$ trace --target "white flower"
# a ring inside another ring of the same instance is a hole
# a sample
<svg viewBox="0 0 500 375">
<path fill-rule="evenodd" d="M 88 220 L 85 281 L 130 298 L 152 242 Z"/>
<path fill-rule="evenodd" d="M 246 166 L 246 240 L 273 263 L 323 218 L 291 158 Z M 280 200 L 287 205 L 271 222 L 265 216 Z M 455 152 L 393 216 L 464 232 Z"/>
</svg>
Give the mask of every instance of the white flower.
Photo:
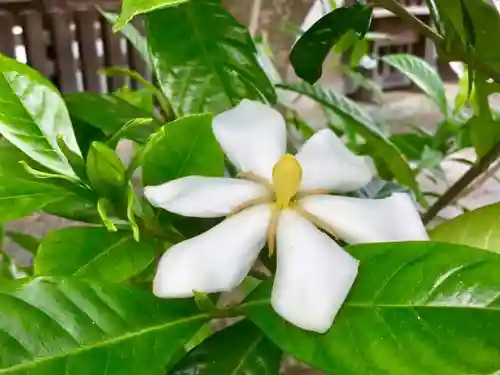
<svg viewBox="0 0 500 375">
<path fill-rule="evenodd" d="M 320 332 L 327 332 L 346 297 L 357 275 L 358 262 L 340 247 L 326 232 L 349 243 L 390 241 L 427 240 L 427 234 L 410 198 L 404 194 L 395 194 L 388 198 L 375 200 L 328 195 L 329 192 L 343 193 L 359 189 L 369 182 L 372 175 L 363 158 L 352 154 L 330 130 L 319 131 L 307 142 L 296 156 L 285 154 L 286 140 L 286 128 L 284 120 L 277 111 L 261 103 L 245 100 L 240 105 L 216 117 L 213 124 L 214 134 L 228 157 L 240 172 L 240 178 L 185 177 L 145 189 L 145 196 L 153 205 L 181 215 L 206 218 L 228 216 L 225 220 L 205 233 L 175 245 L 166 252 L 159 264 L 153 287 L 155 295 L 165 298 L 179 298 L 192 296 L 193 291 L 208 293 L 228 291 L 239 285 L 250 270 L 267 241 L 271 252 L 277 247 L 277 268 L 271 300 L 273 308 L 285 319 L 303 329 Z"/>
</svg>

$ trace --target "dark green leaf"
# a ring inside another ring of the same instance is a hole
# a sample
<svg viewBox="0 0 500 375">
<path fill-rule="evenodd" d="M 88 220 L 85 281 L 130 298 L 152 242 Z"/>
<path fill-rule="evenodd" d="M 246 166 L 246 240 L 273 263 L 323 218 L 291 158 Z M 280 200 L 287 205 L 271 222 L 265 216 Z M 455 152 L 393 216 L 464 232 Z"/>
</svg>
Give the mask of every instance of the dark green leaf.
<svg viewBox="0 0 500 375">
<path fill-rule="evenodd" d="M 201 375 L 278 375 L 281 359 L 281 350 L 271 343 L 257 327 L 248 321 L 244 320 L 216 333 L 206 340 L 187 355 L 169 374 L 176 375 L 194 374 Z"/>
<path fill-rule="evenodd" d="M 104 228 L 82 227 L 62 229 L 51 233 L 41 241 L 35 261 L 35 275 L 71 276 L 72 275 L 105 282 L 123 282 L 139 274 L 153 261 L 156 254 L 162 250 L 161 244 L 151 240 L 144 239 L 139 243 L 134 240 L 131 232 L 109 232 Z"/>
<path fill-rule="evenodd" d="M 435 69 L 434 69 L 424 60 L 416 56 L 405 54 L 395 54 L 385 56 L 381 59 L 386 63 L 402 72 L 405 75 L 416 85 L 425 92 L 428 97 L 437 105 L 443 115 L 447 118 L 449 111 L 449 109 L 445 92 L 444 84 Z"/>
<path fill-rule="evenodd" d="M 66 158 L 72 169 L 78 177 L 84 181 L 86 181 L 86 176 L 85 163 L 81 155 L 75 153 L 71 150 L 67 146 L 61 136 L 57 136 L 57 141 L 59 148 Z"/>
<path fill-rule="evenodd" d="M 141 34 L 134 25 L 128 24 L 120 28 L 120 31 L 123 35 L 132 45 L 143 59 L 149 68 L 152 69 L 148 46 L 146 37 Z M 120 15 L 111 12 L 107 12 L 99 8 L 98 9 L 101 15 L 105 18 L 111 23 L 115 23 Z"/>
<path fill-rule="evenodd" d="M 420 160 L 423 151 L 426 146 L 432 145 L 433 137 L 429 135 L 425 135 L 413 133 L 405 133 L 403 134 L 396 134 L 390 137 L 390 141 L 399 149 L 408 160 L 415 161 Z"/>
<path fill-rule="evenodd" d="M 349 297 L 339 313 L 331 329 L 324 336 L 300 330 L 279 317 L 269 305 L 270 286 L 267 282 L 254 293 L 247 307 L 248 317 L 261 328 L 265 334 L 289 354 L 327 373 L 347 375 L 419 375 L 494 374 L 500 370 L 500 337 L 497 333 L 500 327 L 500 255 L 466 246 L 424 242 L 418 243 L 383 244 L 369 244 L 351 247 L 350 252 L 361 261 L 359 276 Z"/>
<path fill-rule="evenodd" d="M 198 330 L 206 319 L 206 315 L 198 313 L 193 303 L 186 300 L 159 300 L 150 293 L 140 291 L 134 288 L 111 284 L 100 284 L 75 279 L 37 278 L 32 280 L 4 283 L 0 290 L 0 340 L 2 351 L 0 358 L 0 373 L 12 375 L 88 375 L 158 374 L 171 358 Z"/>
<path fill-rule="evenodd" d="M 413 172 L 402 154 L 379 130 L 379 126 L 363 109 L 347 98 L 326 90 L 306 84 L 279 85 L 279 86 L 307 96 L 333 111 L 338 115 L 348 120 L 355 128 L 356 132 L 362 136 L 370 147 L 373 154 L 383 160 L 389 169 L 399 182 L 409 187 L 420 197 L 420 191 Z"/>
<path fill-rule="evenodd" d="M 131 120 L 138 118 L 150 118 L 152 114 L 142 109 L 132 105 L 126 101 L 111 94 L 89 93 L 74 93 L 65 95 L 65 100 L 72 117 L 89 124 L 101 130 L 106 134 L 112 136 Z M 145 143 L 151 133 L 161 125 L 154 120 L 150 126 L 134 127 L 122 137 L 142 143 Z"/>
<path fill-rule="evenodd" d="M 73 193 L 69 193 L 67 196 L 55 202 L 50 203 L 44 206 L 43 211 L 47 213 L 65 218 L 70 220 L 86 222 L 87 223 L 100 223 L 100 219 L 97 211 L 96 202 L 93 201 Z"/>
<path fill-rule="evenodd" d="M 498 219 L 500 215 L 500 204 L 493 204 L 464 214 L 453 219 L 440 224 L 430 232 L 431 239 L 435 241 L 452 243 L 472 246 L 500 253 L 500 223 Z"/>
<path fill-rule="evenodd" d="M 474 1 L 466 0 L 462 1 L 464 16 L 463 22 L 466 30 L 470 33 L 474 33 L 473 43 L 474 53 L 475 57 L 481 61 L 485 62 L 496 70 L 500 72 L 500 50 L 497 48 L 492 48 L 492 41 L 500 39 L 500 16 L 496 5 L 493 0 L 488 0 Z M 470 25 L 466 24 L 470 21 Z"/>
<path fill-rule="evenodd" d="M 372 10 L 366 8 L 361 4 L 356 4 L 349 7 L 338 8 L 323 17 L 318 21 L 308 30 L 304 34 L 298 41 L 293 48 L 290 55 L 290 60 L 297 75 L 298 76 L 311 84 L 315 82 L 321 77 L 323 62 L 333 46 L 350 30 L 354 30 L 359 38 L 362 38 L 368 30 L 371 22 Z"/>
<path fill-rule="evenodd" d="M 0 55 L 0 134 L 30 157 L 44 166 L 54 171 L 70 177 L 77 178 L 57 145 L 57 135 L 62 136 L 69 149 L 77 154 L 81 154 L 72 128 L 68 112 L 60 95 L 50 82 L 37 72 L 28 66 L 4 56 Z"/>
<path fill-rule="evenodd" d="M 198 0 L 148 14 L 147 18 L 148 39 L 157 78 L 166 96 L 171 100 L 174 110 L 178 115 L 198 113 L 208 111 L 216 114 L 235 105 L 244 98 L 276 102 L 276 94 L 272 85 L 266 75 L 261 69 L 256 58 L 256 49 L 246 28 L 239 24 L 223 7 L 219 0 Z"/>
<path fill-rule="evenodd" d="M 154 11 L 162 8 L 179 5 L 189 0 L 123 0 L 122 3 L 121 12 L 113 27 L 114 31 L 121 30 L 127 24 L 137 15 L 146 13 Z"/>
<path fill-rule="evenodd" d="M 212 132 L 211 126 L 213 117 L 209 114 L 202 114 L 183 117 L 165 125 L 150 139 L 144 151 L 143 178 L 144 185 L 155 185 L 178 178 L 192 175 L 223 176 L 224 170 L 224 155 Z"/>
<path fill-rule="evenodd" d="M 121 199 L 127 182 L 126 177 L 126 172 L 122 162 L 113 150 L 103 144 L 98 142 L 94 142 L 91 147 L 87 159 L 86 168 L 87 174 L 91 187 L 98 192 L 100 196 L 112 199 Z"/>
<path fill-rule="evenodd" d="M 19 232 L 7 231 L 6 233 L 7 237 L 8 237 L 20 246 L 31 253 L 32 255 L 36 254 L 38 246 L 39 246 L 39 240 L 36 238 L 28 234 Z"/>
<path fill-rule="evenodd" d="M 488 116 L 473 116 L 467 121 L 466 125 L 469 129 L 470 140 L 479 156 L 484 156 L 500 138 L 500 120 L 496 120 Z"/>
</svg>

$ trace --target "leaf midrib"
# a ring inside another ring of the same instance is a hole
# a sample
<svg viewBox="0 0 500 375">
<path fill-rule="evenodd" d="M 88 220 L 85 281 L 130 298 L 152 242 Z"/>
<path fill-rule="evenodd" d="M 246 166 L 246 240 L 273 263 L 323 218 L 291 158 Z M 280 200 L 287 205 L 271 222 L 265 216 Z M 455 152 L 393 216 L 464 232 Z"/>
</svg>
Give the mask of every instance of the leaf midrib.
<svg viewBox="0 0 500 375">
<path fill-rule="evenodd" d="M 171 321 L 167 323 L 142 329 L 134 332 L 129 332 L 119 336 L 88 345 L 84 345 L 80 347 L 55 356 L 41 357 L 32 361 L 19 364 L 4 369 L 0 369 L 0 374 L 7 374 L 14 371 L 21 371 L 27 368 L 35 367 L 45 362 L 62 358 L 73 356 L 94 349 L 110 345 L 146 334 L 168 328 L 172 326 L 193 322 L 197 320 L 203 320 L 210 319 L 210 315 L 206 313 L 195 315 L 186 318 L 182 318 L 175 321 Z"/>
<path fill-rule="evenodd" d="M 500 306 L 493 306 L 489 305 L 483 306 L 459 305 L 449 305 L 427 304 L 401 304 L 379 303 L 346 302 L 344 306 L 348 308 L 381 309 L 379 308 L 394 309 L 406 309 L 404 308 L 412 309 L 416 308 L 423 309 L 452 309 L 475 310 L 496 311 L 500 311 Z M 240 306 L 243 309 L 262 306 L 271 306 L 271 302 L 270 299 L 263 299 L 259 300 L 254 300 Z M 500 297 L 499 295 L 495 300 Z"/>
</svg>

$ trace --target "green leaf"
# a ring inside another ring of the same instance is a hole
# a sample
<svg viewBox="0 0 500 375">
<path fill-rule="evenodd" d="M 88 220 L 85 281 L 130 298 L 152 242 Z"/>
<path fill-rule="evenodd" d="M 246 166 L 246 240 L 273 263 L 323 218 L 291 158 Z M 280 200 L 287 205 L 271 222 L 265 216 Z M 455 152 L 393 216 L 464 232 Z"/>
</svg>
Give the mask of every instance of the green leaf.
<svg viewBox="0 0 500 375">
<path fill-rule="evenodd" d="M 429 233 L 433 241 L 445 242 L 472 246 L 500 253 L 500 223 L 498 219 L 500 215 L 500 204 L 492 204 L 464 214 L 453 219 L 440 224 Z"/>
<path fill-rule="evenodd" d="M 120 14 L 114 25 L 113 29 L 115 32 L 120 30 L 124 28 L 132 19 L 134 17 L 140 14 L 143 14 L 157 10 L 167 7 L 176 6 L 180 4 L 184 3 L 189 0 L 123 0 Z"/>
<path fill-rule="evenodd" d="M 420 197 L 421 194 L 413 172 L 402 154 L 388 138 L 383 135 L 379 129 L 379 125 L 360 107 L 346 97 L 338 95 L 330 91 L 317 87 L 312 86 L 304 83 L 305 84 L 278 85 L 281 87 L 301 94 L 307 96 L 333 111 L 338 115 L 346 120 L 355 127 L 356 132 L 362 136 L 370 147 L 374 155 L 378 156 L 384 161 L 388 168 L 399 182 L 409 187 Z"/>
<path fill-rule="evenodd" d="M 126 172 L 122 162 L 113 150 L 101 143 L 97 142 L 93 142 L 87 157 L 86 170 L 91 187 L 97 191 L 100 196 L 109 198 L 112 200 L 119 200 L 122 196 L 127 183 L 126 176 Z"/>
<path fill-rule="evenodd" d="M 405 133 L 401 134 L 396 134 L 390 137 L 390 141 L 401 151 L 408 160 L 417 161 L 421 159 L 421 156 L 426 146 L 431 146 L 433 142 L 433 137 L 429 135 L 420 134 L 412 133 Z"/>
<path fill-rule="evenodd" d="M 111 202 L 105 198 L 100 198 L 97 203 L 97 210 L 100 218 L 102 222 L 109 232 L 117 232 L 117 228 L 112 220 L 109 216 L 108 213 L 109 209 L 113 209 Z"/>
<path fill-rule="evenodd" d="M 209 114 L 201 114 L 183 117 L 165 125 L 151 138 L 144 150 L 143 181 L 145 185 L 155 185 L 182 177 L 193 175 L 214 176 L 224 176 L 224 155 L 212 132 L 211 126 L 213 117 Z"/>
<path fill-rule="evenodd" d="M 500 51 L 496 48 L 492 48 L 492 41 L 500 39 L 500 17 L 498 9 L 494 1 L 490 0 L 472 1 L 471 0 L 462 1 L 464 14 L 465 14 L 464 21 L 465 28 L 470 30 L 469 33 L 473 33 L 474 38 L 472 40 L 475 57 L 481 61 L 486 63 L 498 71 L 500 71 Z M 466 21 L 468 16 L 470 24 L 467 28 Z"/>
<path fill-rule="evenodd" d="M 43 211 L 52 215 L 58 216 L 75 221 L 80 221 L 88 223 L 100 223 L 100 219 L 97 211 L 96 202 L 76 194 L 70 193 L 66 196 L 59 200 L 50 203 L 44 206 Z"/>
<path fill-rule="evenodd" d="M 418 243 L 367 244 L 351 247 L 350 251 L 360 262 L 359 276 L 346 302 L 337 316 L 331 329 L 324 335 L 303 331 L 280 318 L 269 305 L 270 283 L 266 283 L 257 289 L 246 306 L 247 316 L 261 328 L 264 333 L 287 353 L 327 373 L 347 375 L 389 375 L 494 374 L 500 370 L 500 337 L 497 333 L 500 327 L 500 272 L 500 255 L 474 248 L 456 245 L 422 242 Z"/>
<path fill-rule="evenodd" d="M 75 153 L 71 150 L 69 148 L 64 142 L 63 138 L 61 136 L 57 136 L 57 142 L 59 147 L 61 151 L 65 156 L 72 169 L 78 177 L 84 181 L 86 181 L 86 176 L 85 163 L 81 155 Z"/>
<path fill-rule="evenodd" d="M 75 227 L 58 230 L 47 235 L 40 244 L 35 261 L 35 275 L 70 276 L 77 276 L 104 282 L 123 282 L 142 272 L 153 261 L 156 254 L 162 250 L 161 244 L 145 238 L 139 243 L 134 240 L 131 232 L 109 232 L 105 228 L 89 227 Z"/>
<path fill-rule="evenodd" d="M 400 71 L 405 75 L 417 86 L 424 91 L 429 98 L 437 105 L 443 115 L 447 118 L 449 111 L 448 103 L 445 92 L 444 84 L 435 69 L 434 69 L 424 60 L 416 56 L 405 54 L 395 54 L 385 56 L 381 59 L 386 63 Z"/>
<path fill-rule="evenodd" d="M 148 37 L 155 70 L 159 83 L 165 94 L 171 101 L 175 112 L 179 115 L 199 113 L 209 111 L 215 114 L 234 106 L 243 98 L 262 100 L 266 100 L 272 103 L 276 102 L 276 94 L 272 85 L 256 59 L 256 49 L 246 28 L 239 24 L 224 8 L 219 0 L 197 0 L 146 15 Z"/>
<path fill-rule="evenodd" d="M 85 123 L 87 123 L 101 130 L 107 135 L 112 136 L 121 129 L 130 121 L 139 118 L 150 118 L 152 114 L 142 109 L 132 105 L 126 101 L 111 94 L 89 93 L 74 93 L 65 95 L 65 100 L 71 116 Z M 155 131 L 160 125 L 157 121 L 152 121 L 151 126 L 137 127 L 132 128 L 121 136 L 140 143 L 145 143 L 151 133 Z"/>
<path fill-rule="evenodd" d="M 409 193 L 408 189 L 398 184 L 391 181 L 386 181 L 379 179 L 373 179 L 366 186 L 353 193 L 355 197 L 371 199 L 377 199 L 386 198 L 390 196 L 396 192 L 400 192 Z"/>
<path fill-rule="evenodd" d="M 154 113 L 154 99 L 152 91 L 149 89 L 132 90 L 127 87 L 123 87 L 112 94 L 126 101 L 134 106 L 138 107 L 150 113 Z"/>
<path fill-rule="evenodd" d="M 132 45 L 143 59 L 150 70 L 152 69 L 151 61 L 146 37 L 141 34 L 133 24 L 127 24 L 120 28 L 120 31 L 123 35 Z M 98 7 L 98 10 L 103 17 L 108 21 L 113 24 L 119 19 L 119 15 L 111 12 L 107 12 L 103 10 Z"/>
<path fill-rule="evenodd" d="M 320 78 L 322 73 L 322 66 L 326 57 L 336 43 L 347 33 L 351 30 L 354 30 L 358 38 L 363 38 L 371 25 L 372 12 L 371 8 L 366 8 L 361 4 L 352 5 L 354 6 L 338 8 L 324 16 L 305 32 L 295 45 L 290 54 L 290 60 L 297 76 L 312 84 Z"/>
<path fill-rule="evenodd" d="M 169 374 L 176 375 L 192 374 L 203 375 L 278 375 L 281 359 L 281 350 L 268 340 L 256 326 L 247 320 L 243 320 L 214 334 L 188 354 Z"/>
<path fill-rule="evenodd" d="M 20 246 L 34 255 L 36 254 L 38 246 L 40 241 L 36 238 L 28 234 L 24 233 L 11 231 L 6 232 L 7 237 L 8 237 Z"/>
<path fill-rule="evenodd" d="M 54 171 L 70 177 L 77 178 L 59 148 L 56 136 L 61 135 L 69 149 L 77 154 L 81 155 L 71 124 L 67 109 L 60 95 L 52 84 L 39 73 L 28 66 L 0 54 L 0 134 L 30 157 L 44 166 Z"/>
<path fill-rule="evenodd" d="M 4 176 L 0 175 L 0 222 L 4 222 L 19 219 L 36 211 L 40 211 L 48 204 L 60 201 L 68 196 L 70 193 L 56 186 L 51 184 Z"/>
<path fill-rule="evenodd" d="M 0 339 L 2 351 L 0 358 L 0 373 L 11 375 L 43 375 L 88 374 L 97 375 L 158 374 L 169 360 L 197 331 L 208 317 L 204 314 L 199 314 L 191 300 L 158 300 L 151 293 L 120 285 L 98 283 L 74 279 L 50 278 L 37 278 L 21 282 L 4 283 L 0 288 Z"/>
</svg>

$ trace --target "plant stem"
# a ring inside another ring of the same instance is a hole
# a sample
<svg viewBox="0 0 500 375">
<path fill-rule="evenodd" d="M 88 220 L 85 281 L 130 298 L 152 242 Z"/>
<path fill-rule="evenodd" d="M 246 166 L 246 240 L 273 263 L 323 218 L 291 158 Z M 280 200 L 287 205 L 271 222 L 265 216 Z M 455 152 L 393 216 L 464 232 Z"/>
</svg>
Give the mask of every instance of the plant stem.
<svg viewBox="0 0 500 375">
<path fill-rule="evenodd" d="M 422 219 L 425 224 L 429 223 L 441 210 L 453 202 L 461 193 L 465 189 L 479 176 L 487 170 L 491 164 L 497 160 L 500 155 L 500 142 L 497 142 L 484 157 L 479 160 L 456 182 L 437 200 L 423 216 Z"/>
<path fill-rule="evenodd" d="M 432 41 L 433 41 L 440 54 L 449 61 L 460 60 L 464 62 L 476 70 L 481 72 L 486 76 L 493 79 L 500 84 L 500 73 L 490 67 L 489 65 L 477 60 L 475 56 L 469 52 L 462 49 L 457 49 L 455 45 L 451 51 L 445 51 L 441 48 L 444 44 L 444 38 L 430 27 L 412 14 L 397 0 L 372 0 L 372 4 L 388 10 L 400 18 L 412 27 Z"/>
</svg>

